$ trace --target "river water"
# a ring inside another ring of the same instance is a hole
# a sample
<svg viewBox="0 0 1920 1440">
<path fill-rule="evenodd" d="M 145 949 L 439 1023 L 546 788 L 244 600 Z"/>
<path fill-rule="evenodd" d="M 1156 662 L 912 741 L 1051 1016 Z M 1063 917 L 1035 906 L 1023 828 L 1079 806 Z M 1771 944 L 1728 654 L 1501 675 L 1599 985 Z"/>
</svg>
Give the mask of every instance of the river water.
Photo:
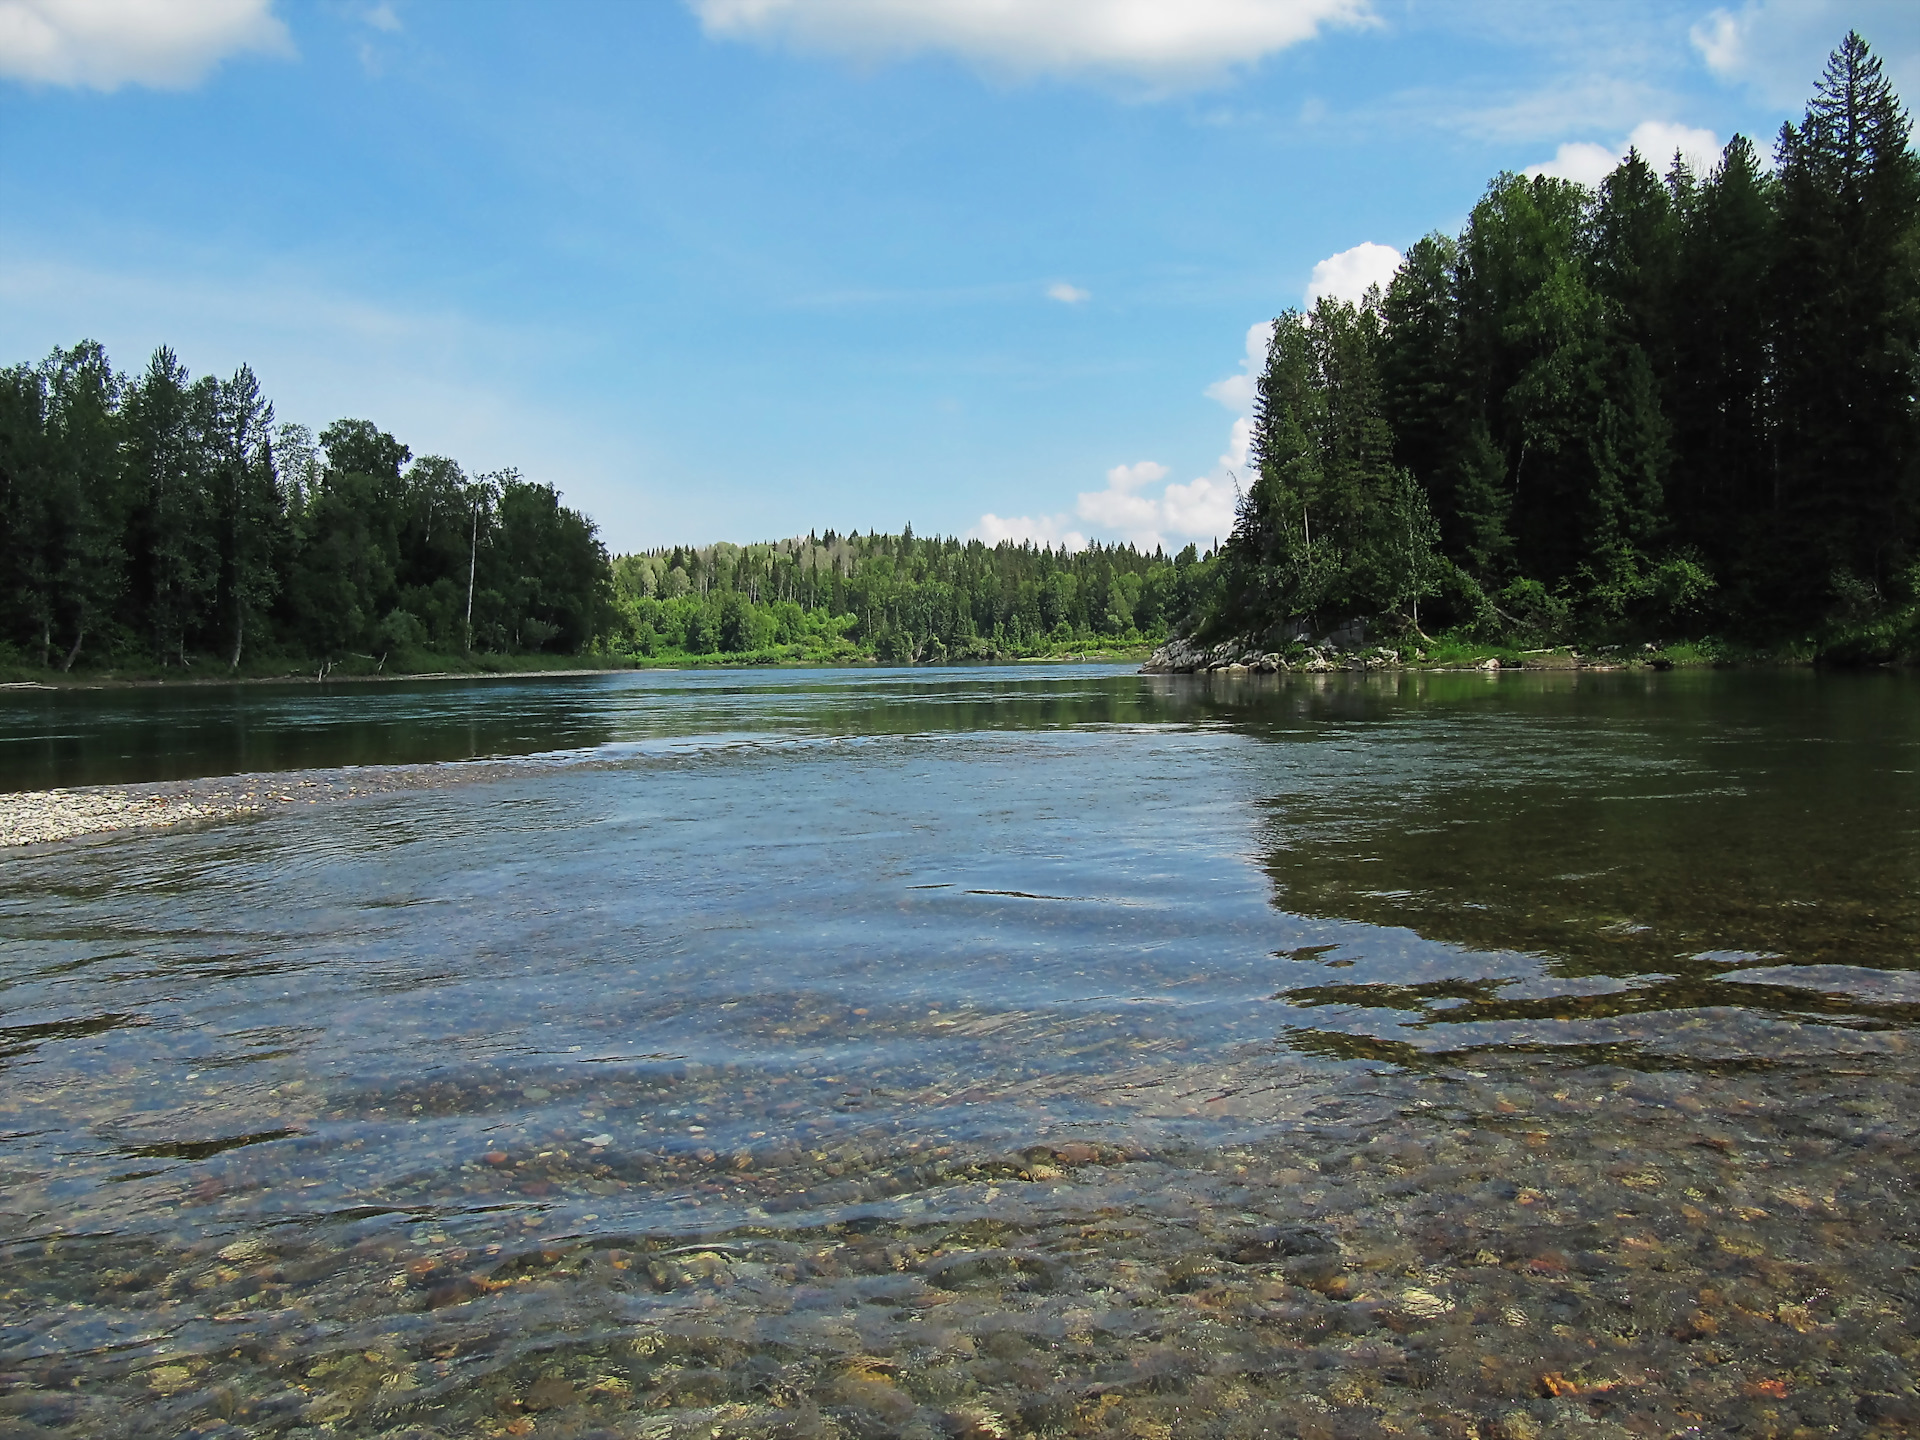
<svg viewBox="0 0 1920 1440">
<path fill-rule="evenodd" d="M 1920 1426 L 1914 1021 L 1920 1014 L 1920 685 L 1908 676 L 1716 671 L 1152 677 L 1088 666 L 967 670 L 676 673 L 416 685 L 0 693 L 0 789 L 146 782 L 269 770 L 276 788 L 347 765 L 419 766 L 420 786 L 213 824 L 0 850 L 0 1435 L 1014 1436 L 1905 1434 Z"/>
</svg>

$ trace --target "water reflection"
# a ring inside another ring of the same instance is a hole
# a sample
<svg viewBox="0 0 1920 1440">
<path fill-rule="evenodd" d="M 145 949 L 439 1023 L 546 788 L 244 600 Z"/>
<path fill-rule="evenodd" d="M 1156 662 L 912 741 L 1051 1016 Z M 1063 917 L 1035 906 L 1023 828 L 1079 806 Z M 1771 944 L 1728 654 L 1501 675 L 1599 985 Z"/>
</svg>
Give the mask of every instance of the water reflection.
<svg viewBox="0 0 1920 1440">
<path fill-rule="evenodd" d="M 1340 1032 L 1362 1030 L 1391 1045 L 1384 1052 L 1319 1036 L 1317 1049 L 1374 1054 L 1480 1045 L 1629 1043 L 1698 1048 L 1699 1018 L 1717 1009 L 1747 1025 L 1760 1016 L 1867 1031 L 1911 1022 L 1910 993 L 1891 994 L 1871 976 L 1913 968 L 1920 913 L 1914 698 L 1906 678 L 1709 673 L 1677 677 L 1563 676 L 1519 684 L 1453 675 L 1350 687 L 1326 700 L 1326 724 L 1366 726 L 1365 772 L 1265 798 L 1267 862 L 1277 905 L 1294 912 L 1360 921 L 1388 932 L 1313 957 L 1318 969 L 1282 992 L 1291 1004 L 1340 1014 Z M 1661 1016 L 1686 1016 L 1686 1041 L 1654 1022 Z M 1396 930 L 1445 947 L 1399 944 Z M 1780 962 L 1763 980 L 1753 968 Z"/>
<path fill-rule="evenodd" d="M 486 782 L 275 813 L 245 823 L 14 852 L 0 872 L 0 1371 L 8 1422 L 58 1434 L 940 1435 L 1433 1434 L 1888 1432 L 1914 1423 L 1911 1167 L 1915 1159 L 1912 754 L 1920 697 L 1904 678 L 1769 675 L 1150 678 L 1086 669 L 615 677 L 379 696 L 377 723 L 437 745 L 462 722 L 504 753 L 578 752 L 570 763 L 496 767 Z M 212 696 L 198 763 L 233 767 L 326 740 L 334 697 L 247 695 L 245 746 Z M 111 774 L 118 713 L 72 719 L 80 776 Z"/>
</svg>

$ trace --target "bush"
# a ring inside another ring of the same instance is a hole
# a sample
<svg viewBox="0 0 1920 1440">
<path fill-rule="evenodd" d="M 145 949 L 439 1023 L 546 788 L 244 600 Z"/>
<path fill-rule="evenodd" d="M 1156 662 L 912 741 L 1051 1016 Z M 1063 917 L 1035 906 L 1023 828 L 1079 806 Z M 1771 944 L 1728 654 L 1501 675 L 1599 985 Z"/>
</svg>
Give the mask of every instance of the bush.
<svg viewBox="0 0 1920 1440">
<path fill-rule="evenodd" d="M 375 647 L 384 653 L 423 647 L 428 641 L 427 629 L 420 620 L 409 611 L 396 607 L 387 614 L 376 629 Z"/>
</svg>

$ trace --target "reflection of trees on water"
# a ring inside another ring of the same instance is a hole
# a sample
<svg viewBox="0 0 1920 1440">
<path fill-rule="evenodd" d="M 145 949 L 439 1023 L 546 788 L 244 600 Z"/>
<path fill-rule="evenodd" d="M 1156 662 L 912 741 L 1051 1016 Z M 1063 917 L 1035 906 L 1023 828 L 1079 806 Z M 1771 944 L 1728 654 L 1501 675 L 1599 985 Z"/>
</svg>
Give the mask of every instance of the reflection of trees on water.
<svg viewBox="0 0 1920 1440">
<path fill-rule="evenodd" d="M 1294 746 L 1277 792 L 1267 795 L 1264 863 L 1282 911 L 1410 931 L 1427 943 L 1417 975 L 1402 957 L 1346 949 L 1313 958 L 1333 972 L 1283 991 L 1291 1005 L 1346 1014 L 1359 1031 L 1392 1031 L 1422 1050 L 1502 1027 L 1581 1021 L 1625 1034 L 1637 1018 L 1722 1007 L 1856 1029 L 1910 1026 L 1920 1010 L 1900 1000 L 1835 993 L 1827 976 L 1748 983 L 1751 966 L 1814 964 L 1897 971 L 1914 969 L 1920 912 L 1914 757 L 1920 693 L 1904 678 L 1765 673 L 1741 674 L 1375 677 L 1290 694 L 1284 707 L 1296 725 L 1243 724 L 1248 734 Z M 1541 982 L 1519 985 L 1509 966 L 1476 967 L 1491 955 L 1524 960 Z M 1348 1036 L 1312 1044 L 1359 1056 L 1375 1043 Z"/>
</svg>

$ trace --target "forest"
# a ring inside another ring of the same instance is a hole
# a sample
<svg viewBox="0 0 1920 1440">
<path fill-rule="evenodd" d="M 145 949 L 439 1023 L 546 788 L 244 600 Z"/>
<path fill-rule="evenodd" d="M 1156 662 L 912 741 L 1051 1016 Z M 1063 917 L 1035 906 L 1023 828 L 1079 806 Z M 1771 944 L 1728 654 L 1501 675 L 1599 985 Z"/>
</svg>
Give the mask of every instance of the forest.
<svg viewBox="0 0 1920 1440">
<path fill-rule="evenodd" d="M 177 674 L 418 668 L 439 656 L 498 658 L 590 654 L 616 662 L 750 653 L 760 661 L 877 659 L 904 663 L 1045 654 L 1101 642 L 1142 643 L 1197 610 L 1210 567 L 1190 549 L 1173 558 L 1099 545 L 1074 553 L 1024 545 L 833 533 L 749 546 L 678 547 L 610 559 L 591 520 L 511 470 L 470 475 L 448 457 L 422 456 L 368 420 L 340 419 L 319 432 L 277 421 L 252 371 L 194 379 L 164 346 L 134 377 L 116 372 L 101 345 L 89 341 L 0 373 L 0 564 L 7 599 L 0 666 L 65 672 L 81 666 Z"/>
<path fill-rule="evenodd" d="M 639 656 L 724 652 L 818 660 L 872 658 L 891 663 L 931 663 L 1041 656 L 1155 641 L 1200 608 L 1214 568 L 1190 546 L 1177 555 L 1143 554 L 1130 545 L 1094 545 L 1074 552 L 1021 543 L 915 537 L 909 525 L 899 535 L 825 533 L 769 544 L 665 549 L 621 557 L 612 564 L 618 643 Z"/>
<path fill-rule="evenodd" d="M 165 347 L 128 377 L 91 341 L 0 372 L 0 668 L 63 671 L 82 666 L 182 673 L 426 667 L 431 660 L 591 654 L 614 664 L 707 658 L 918 663 L 1064 654 L 1190 635 L 1288 644 L 1360 618 L 1380 632 L 1500 646 L 1721 636 L 1761 649 L 1866 662 L 1920 654 L 1920 176 L 1907 115 L 1866 43 L 1850 34 L 1831 57 L 1802 120 L 1784 125 L 1768 157 L 1737 135 L 1707 175 L 1631 153 L 1599 186 L 1508 173 L 1495 177 L 1460 233 L 1416 242 L 1386 290 L 1280 315 L 1258 383 L 1252 454 L 1233 532 L 1219 554 L 1144 554 L 1125 544 L 1078 549 L 831 530 L 765 544 L 677 546 L 610 558 L 592 520 L 512 470 L 470 475 L 450 458 L 421 456 L 367 420 L 338 420 L 319 432 L 279 421 L 251 370 L 194 379 Z"/>
<path fill-rule="evenodd" d="M 609 557 L 591 520 L 511 470 L 470 475 L 448 457 L 420 455 L 369 421 L 343 418 L 318 432 L 277 420 L 253 373 L 193 379 L 164 346 L 134 377 L 117 373 L 100 345 L 88 342 L 0 372 L 0 576 L 6 599 L 0 666 L 12 671 L 108 670 L 179 675 L 435 669 L 435 657 L 499 661 L 586 654 L 614 663 L 706 656 L 812 661 L 877 659 L 902 663 L 1031 655 L 1156 638 L 1198 608 L 1210 567 L 1190 549 L 1173 558 L 1099 545 L 1074 553 L 1024 545 L 833 533 L 745 547 L 726 543 Z"/>
<path fill-rule="evenodd" d="M 342 419 L 315 436 L 299 424 L 279 424 L 252 371 L 193 379 L 165 346 L 136 377 L 117 373 L 99 344 L 86 342 L 0 373 L 0 581 L 7 599 L 0 660 L 68 672 L 84 657 L 94 665 L 237 671 L 251 658 L 275 666 L 383 660 L 394 651 L 528 652 L 589 649 L 602 637 L 608 561 L 591 521 L 560 504 L 557 492 L 507 471 L 470 477 L 446 457 L 420 456 L 368 421 Z"/>
<path fill-rule="evenodd" d="M 1782 126 L 1769 163 L 1739 135 L 1703 177 L 1676 155 L 1664 173 L 1632 151 L 1595 191 L 1563 179 L 1502 174 L 1492 182 L 1458 237 L 1435 234 L 1415 243 L 1384 293 L 1280 316 L 1258 386 L 1250 479 L 1199 626 L 1202 635 L 1290 635 L 1340 617 L 1380 617 L 1393 630 L 1448 628 L 1489 639 L 1536 640 L 1715 633 L 1869 659 L 1912 648 L 1920 586 L 1914 544 L 1920 485 L 1920 166 L 1909 145 L 1910 121 L 1866 43 L 1851 33 L 1832 55 L 1802 121 Z"/>
</svg>

